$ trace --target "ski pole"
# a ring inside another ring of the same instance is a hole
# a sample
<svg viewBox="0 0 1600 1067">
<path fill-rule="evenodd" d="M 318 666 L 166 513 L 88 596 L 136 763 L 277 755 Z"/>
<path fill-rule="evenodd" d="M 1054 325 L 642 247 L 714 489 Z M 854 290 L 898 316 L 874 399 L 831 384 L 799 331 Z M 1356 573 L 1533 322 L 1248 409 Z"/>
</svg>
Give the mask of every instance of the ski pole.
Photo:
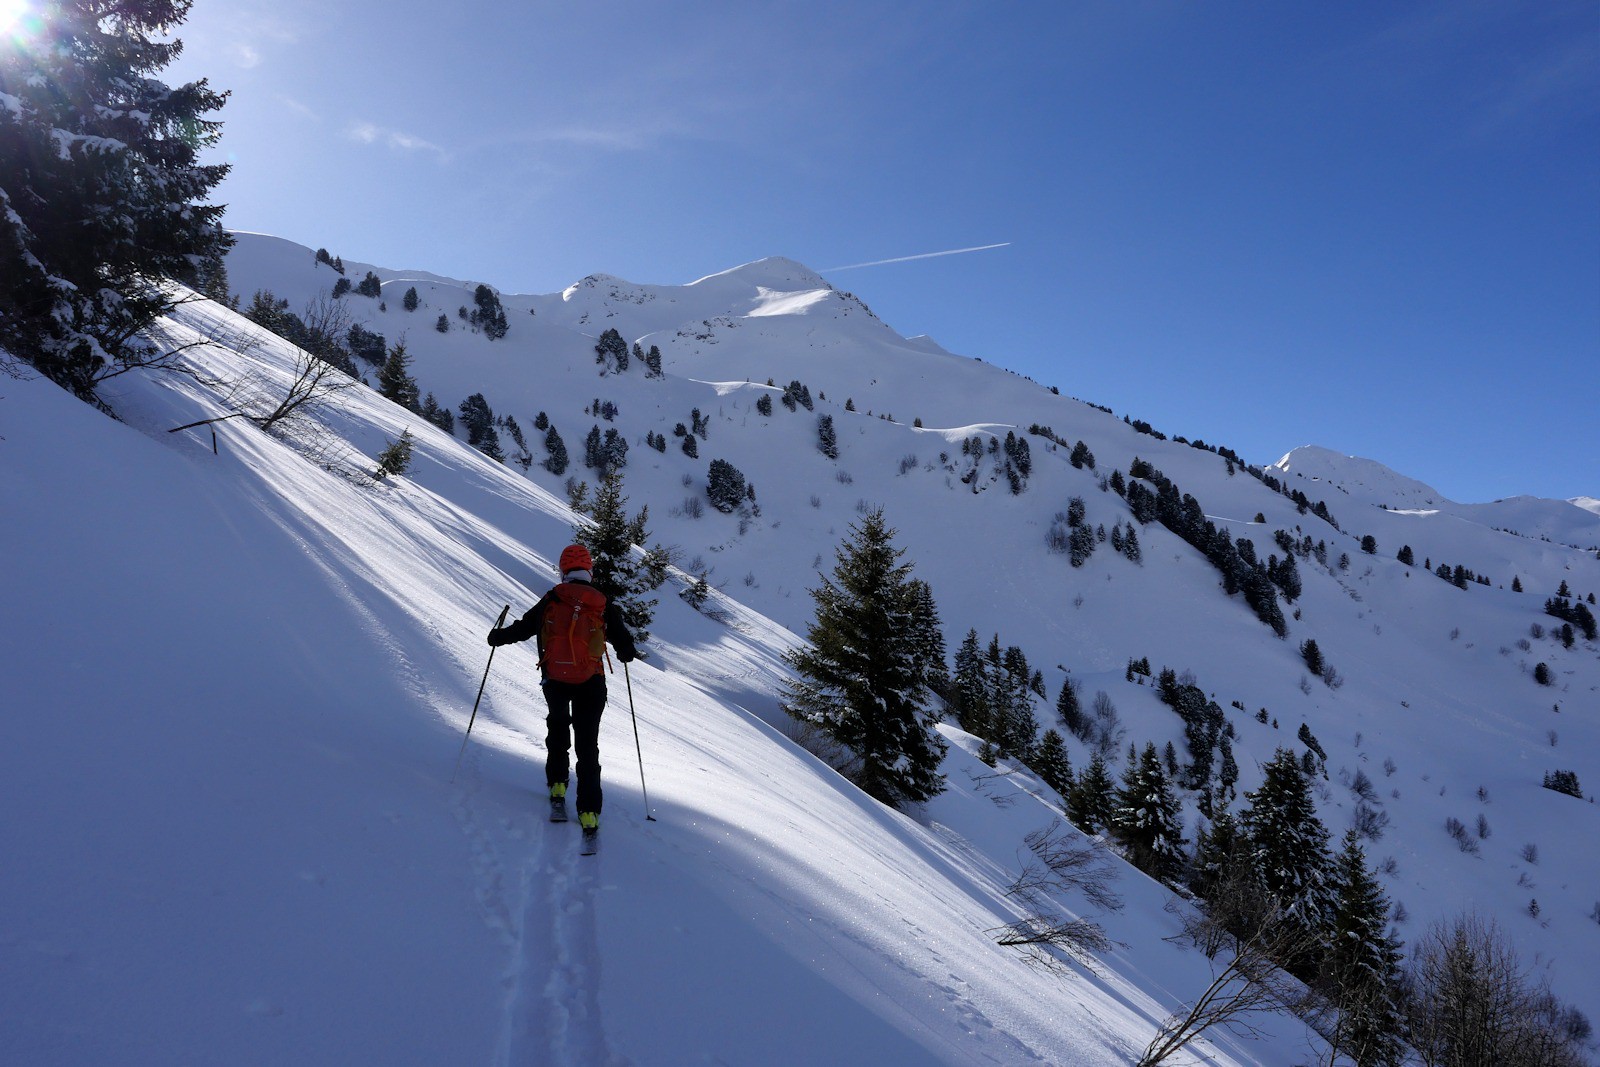
<svg viewBox="0 0 1600 1067">
<path fill-rule="evenodd" d="M 466 747 L 486 683 L 496 647 L 492 647 L 485 670 L 469 721 L 469 725 L 465 734 L 451 778 L 452 785 L 459 770 L 459 766 Z M 502 626 L 509 611 L 509 603 L 502 610 L 494 628 L 498 629 Z"/>
<path fill-rule="evenodd" d="M 631 677 L 628 671 L 628 664 L 623 662 L 624 673 L 630 708 L 630 717 L 632 718 L 636 741 L 636 751 L 638 755 L 641 777 L 641 784 L 646 810 L 647 821 L 657 821 L 650 812 L 650 808 L 642 758 L 637 720 L 631 688 Z"/>
</svg>

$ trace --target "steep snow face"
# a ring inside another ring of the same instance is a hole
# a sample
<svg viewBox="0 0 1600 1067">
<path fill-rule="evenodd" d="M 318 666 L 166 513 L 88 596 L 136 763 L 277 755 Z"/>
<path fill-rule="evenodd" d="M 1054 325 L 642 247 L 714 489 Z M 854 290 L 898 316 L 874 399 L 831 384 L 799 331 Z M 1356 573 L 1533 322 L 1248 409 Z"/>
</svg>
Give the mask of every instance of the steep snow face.
<svg viewBox="0 0 1600 1067">
<path fill-rule="evenodd" d="M 1584 496 L 1571 499 L 1569 502 L 1582 509 L 1600 516 L 1600 499 Z"/>
</svg>

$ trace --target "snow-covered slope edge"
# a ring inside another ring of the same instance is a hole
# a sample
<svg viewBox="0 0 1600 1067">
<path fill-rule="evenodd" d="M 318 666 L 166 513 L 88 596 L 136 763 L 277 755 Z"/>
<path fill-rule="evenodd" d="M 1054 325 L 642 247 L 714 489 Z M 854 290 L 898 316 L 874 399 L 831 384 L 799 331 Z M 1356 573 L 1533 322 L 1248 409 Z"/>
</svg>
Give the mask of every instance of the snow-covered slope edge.
<svg viewBox="0 0 1600 1067">
<path fill-rule="evenodd" d="M 989 772 L 958 747 L 947 768 L 956 786 L 916 823 L 874 805 L 766 725 L 789 632 L 745 610 L 726 628 L 664 598 L 655 657 L 630 671 L 654 823 L 632 773 L 633 729 L 617 684 L 603 734 L 608 786 L 605 855 L 580 863 L 565 829 L 539 821 L 542 712 L 529 650 L 498 654 L 458 779 L 449 779 L 487 651 L 481 637 L 502 603 L 525 609 L 552 575 L 548 559 L 567 540 L 573 516 L 547 492 L 361 390 L 343 394 L 330 426 L 365 457 L 409 425 L 418 438 L 413 474 L 380 488 L 327 470 L 249 426 L 221 424 L 216 455 L 207 430 L 169 435 L 168 428 L 222 413 L 212 391 L 186 379 L 127 380 L 109 397 L 126 423 L 113 423 L 42 382 L 7 382 L 0 404 L 0 493 L 26 510 L 0 532 L 10 626 L 0 656 L 10 708 L 0 720 L 0 853 L 19 859 L 0 883 L 0 1051 L 11 1062 L 578 1063 L 1127 1063 L 1163 1013 L 1204 984 L 1204 961 L 1166 945 L 1165 893 L 1124 869 L 1125 912 L 1105 921 L 1123 947 L 1094 975 L 1063 983 L 994 945 L 991 930 L 1017 916 L 1002 887 L 1016 873 L 1021 834 L 1050 824 L 1050 810 L 1008 778 L 968 787 Z M 1211 1063 L 1293 1063 L 1301 1030 L 1269 1020 L 1271 1041 L 1211 1057 Z M 175 329 L 248 330 L 221 309 L 198 304 Z M 289 355 L 268 338 L 249 361 L 281 383 Z M 196 358 L 208 374 L 233 379 L 253 368 L 214 349 Z"/>
</svg>

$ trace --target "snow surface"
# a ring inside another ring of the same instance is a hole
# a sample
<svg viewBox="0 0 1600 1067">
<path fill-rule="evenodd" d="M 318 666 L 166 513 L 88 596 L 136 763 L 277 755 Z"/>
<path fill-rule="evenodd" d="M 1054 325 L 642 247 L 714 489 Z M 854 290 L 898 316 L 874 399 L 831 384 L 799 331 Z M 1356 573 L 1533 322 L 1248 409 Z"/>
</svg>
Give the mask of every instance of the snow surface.
<svg viewBox="0 0 1600 1067">
<path fill-rule="evenodd" d="M 596 275 L 554 296 L 503 296 L 511 333 L 492 343 L 455 318 L 476 284 L 346 261 L 347 275 L 379 274 L 387 303 L 346 297 L 372 329 L 407 340 L 421 385 L 449 407 L 475 391 L 522 424 L 536 461 L 528 474 L 493 462 L 364 389 L 346 392 L 324 418 L 345 448 L 316 461 L 236 420 L 173 435 L 167 429 L 225 412 L 221 390 L 187 378 L 121 379 L 108 395 L 117 423 L 36 380 L 0 388 L 0 489 L 20 519 L 0 527 L 6 573 L 0 783 L 7 874 L 0 884 L 0 1058 L 8 1062 L 1125 1064 L 1210 977 L 1204 957 L 1174 945 L 1173 895 L 1113 858 L 1124 909 L 1106 915 L 1067 893 L 1054 906 L 1101 922 L 1118 947 L 1064 979 L 995 944 L 994 930 L 1022 914 L 1005 891 L 1028 855 L 1022 837 L 1057 820 L 1057 797 L 1022 770 L 978 763 L 973 740 L 949 726 L 948 791 L 909 816 L 882 809 L 797 745 L 777 702 L 785 652 L 811 619 L 810 590 L 861 507 L 879 503 L 938 602 L 952 651 L 969 627 L 1023 647 L 1054 695 L 1065 673 L 1115 699 L 1128 741 L 1184 744 L 1178 718 L 1122 673 L 1130 656 L 1194 672 L 1235 724 L 1243 791 L 1304 721 L 1330 754 L 1319 806 L 1336 835 L 1355 810 L 1349 777 L 1365 770 L 1392 822 L 1368 854 L 1408 913 L 1400 937 L 1471 906 L 1494 914 L 1570 1004 L 1600 1014 L 1590 909 L 1600 896 L 1596 806 L 1538 787 L 1550 768 L 1600 782 L 1600 665 L 1595 646 L 1528 639 L 1557 584 L 1600 590 L 1600 515 L 1569 542 L 1506 533 L 1444 507 L 1386 511 L 1348 489 L 1327 494 L 1337 531 L 1206 451 L 1156 439 L 1001 369 L 903 338 L 797 263 L 771 259 L 682 286 L 644 286 Z M 711 573 L 718 620 L 693 612 L 664 586 L 648 657 L 613 679 L 602 739 L 608 798 L 602 855 L 580 860 L 574 829 L 542 822 L 543 703 L 527 646 L 497 652 L 457 778 L 450 778 L 489 653 L 482 637 L 503 604 L 521 612 L 546 588 L 575 521 L 531 424 L 541 410 L 561 429 L 578 475 L 593 399 L 619 405 L 631 508 L 649 504 L 652 535 Z M 1093 524 L 1131 521 L 1099 476 L 1148 459 L 1265 556 L 1278 527 L 1328 541 L 1332 566 L 1301 563 L 1305 590 L 1287 642 L 1274 639 L 1195 552 L 1156 526 L 1141 528 L 1142 566 L 1102 548 L 1079 570 L 1043 546 L 1051 516 L 1081 495 Z M 209 379 L 285 378 L 290 351 L 215 304 L 182 309 L 171 339 L 223 338 L 194 357 Z M 966 483 L 962 439 L 1037 423 L 1092 447 L 1100 470 L 1078 470 L 1037 436 L 1028 491 L 1013 497 L 989 465 Z M 235 290 L 269 288 L 298 307 L 335 277 L 290 241 L 252 235 L 229 258 Z M 1291 1065 L 1314 1059 L 1318 1042 L 1294 1019 L 1266 1016 L 1259 1040 L 1216 1032 L 1181 1063 Z M 710 458 L 731 459 L 758 488 L 759 516 L 692 515 Z M 600 372 L 593 340 L 608 326 L 665 353 L 666 379 Z M 840 431 L 837 463 L 816 452 L 815 413 L 754 410 L 792 378 L 804 381 Z M 355 474 L 406 427 L 418 440 L 411 472 L 377 487 Z M 1462 591 L 1392 557 L 1399 543 L 1495 579 Z M 1346 679 L 1339 690 L 1308 683 L 1295 648 L 1310 635 Z M 1493 829 L 1474 855 L 1460 852 L 1443 823 L 1484 813 Z M 712 425 L 695 461 L 669 433 L 697 406 Z M 670 435 L 664 456 L 642 443 L 647 429 Z M 1535 686 L 1534 662 L 1549 662 L 1558 684 Z M 399 297 L 415 284 L 424 306 L 408 316 Z"/>
</svg>

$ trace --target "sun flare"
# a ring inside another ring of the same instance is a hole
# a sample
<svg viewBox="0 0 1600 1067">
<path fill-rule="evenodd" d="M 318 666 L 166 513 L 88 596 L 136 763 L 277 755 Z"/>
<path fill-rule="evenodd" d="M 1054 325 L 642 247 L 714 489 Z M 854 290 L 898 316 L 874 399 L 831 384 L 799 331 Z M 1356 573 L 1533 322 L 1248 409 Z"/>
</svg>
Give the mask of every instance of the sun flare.
<svg viewBox="0 0 1600 1067">
<path fill-rule="evenodd" d="M 0 0 L 0 34 L 10 33 L 22 20 L 29 8 L 28 0 Z"/>
</svg>

